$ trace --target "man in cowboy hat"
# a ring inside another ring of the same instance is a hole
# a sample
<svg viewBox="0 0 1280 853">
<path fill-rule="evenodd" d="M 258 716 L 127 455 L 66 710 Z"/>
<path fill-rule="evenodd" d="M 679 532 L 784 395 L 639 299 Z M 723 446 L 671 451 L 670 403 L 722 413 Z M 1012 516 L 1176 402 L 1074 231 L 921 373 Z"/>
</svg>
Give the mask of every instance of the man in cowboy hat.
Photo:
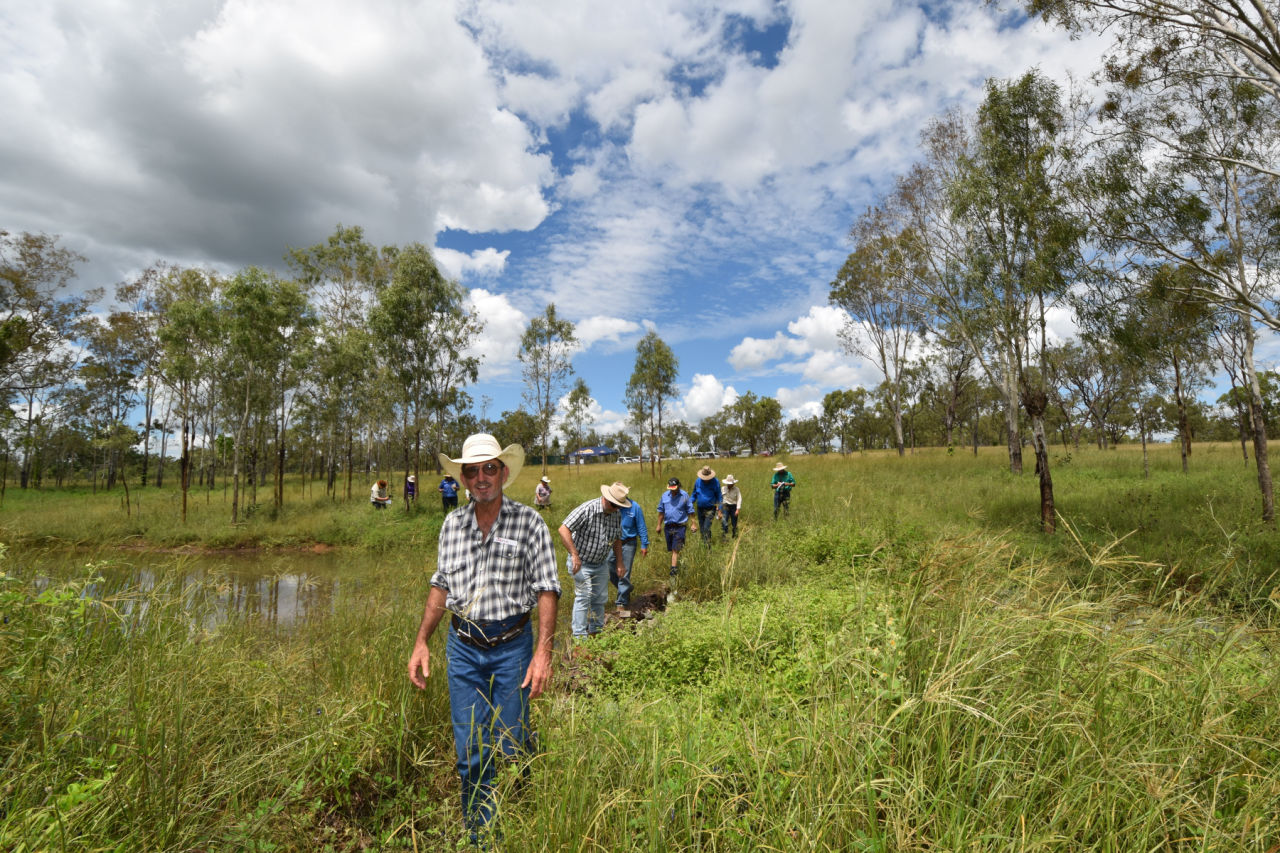
<svg viewBox="0 0 1280 853">
<path fill-rule="evenodd" d="M 569 514 L 559 528 L 559 535 L 568 553 L 567 566 L 574 580 L 575 594 L 572 612 L 572 633 L 575 638 L 584 638 L 602 631 L 609 586 L 607 556 L 612 552 L 618 577 L 624 574 L 619 508 L 631 507 L 628 487 L 619 482 L 600 486 L 601 496 L 582 503 Z"/>
<path fill-rule="evenodd" d="M 492 435 L 479 434 L 468 437 L 457 460 L 438 453 L 440 464 L 468 487 L 472 501 L 446 516 L 439 535 L 437 566 L 408 665 L 410 681 L 421 690 L 430 674 L 429 639 L 448 610 L 451 615 L 446 644 L 447 678 L 464 817 L 473 843 L 478 843 L 494 813 L 492 794 L 497 758 L 516 759 L 531 740 L 528 715 L 529 701 L 542 693 L 551 675 L 552 647 L 560 589 L 550 533 L 538 512 L 503 495 L 504 486 L 516 478 L 525 460 L 522 448 L 514 443 L 503 449 Z M 539 613 L 536 647 L 529 620 L 534 605 Z"/>
<path fill-rule="evenodd" d="M 771 482 L 771 487 L 774 491 L 774 519 L 777 519 L 780 507 L 785 510 L 785 514 L 789 517 L 789 503 L 792 488 L 796 485 L 795 479 L 787 469 L 787 465 L 780 462 L 773 467 L 774 473 Z"/>
<path fill-rule="evenodd" d="M 678 572 L 679 554 L 685 542 L 686 532 L 686 525 L 693 510 L 692 502 L 688 493 L 681 489 L 678 478 L 673 477 L 668 480 L 668 485 L 658 504 L 658 515 L 661 519 L 667 548 L 671 555 L 670 568 L 670 577 L 675 577 Z"/>
<path fill-rule="evenodd" d="M 704 466 L 698 472 L 692 496 L 697 515 L 697 523 L 704 545 L 709 549 L 712 543 L 712 521 L 719 516 L 722 493 L 720 484 L 713 469 L 709 466 Z"/>
<path fill-rule="evenodd" d="M 452 474 L 446 473 L 439 485 L 438 489 L 442 496 L 442 508 L 445 514 L 458 507 L 458 494 L 459 484 Z"/>
<path fill-rule="evenodd" d="M 728 534 L 730 526 L 732 524 L 732 535 L 735 539 L 738 534 L 738 516 L 742 500 L 742 496 L 735 477 L 731 473 L 723 481 L 724 489 L 721 510 L 722 541 Z"/>
<path fill-rule="evenodd" d="M 539 511 L 550 507 L 551 494 L 552 494 L 551 482 L 548 476 L 543 475 L 535 488 L 535 505 Z"/>
</svg>

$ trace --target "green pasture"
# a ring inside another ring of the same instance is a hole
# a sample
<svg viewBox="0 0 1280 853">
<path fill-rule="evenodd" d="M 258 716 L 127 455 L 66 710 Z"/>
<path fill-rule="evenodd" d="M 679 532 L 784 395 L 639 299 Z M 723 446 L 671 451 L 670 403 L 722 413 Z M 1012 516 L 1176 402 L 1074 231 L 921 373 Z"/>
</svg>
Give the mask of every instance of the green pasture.
<svg viewBox="0 0 1280 853">
<path fill-rule="evenodd" d="M 740 537 L 705 550 L 691 534 L 675 602 L 661 615 L 572 648 L 565 638 L 573 586 L 565 577 L 555 683 L 534 708 L 540 739 L 527 786 L 513 767 L 500 786 L 503 851 L 1265 850 L 1280 846 L 1280 681 L 1275 627 L 1280 618 L 1275 530 L 1262 525 L 1255 476 L 1234 446 L 1197 446 L 1185 476 L 1174 448 L 1154 447 L 1147 478 L 1138 449 L 1054 451 L 1059 533 L 1040 535 L 1035 476 L 1009 474 L 1002 450 L 789 458 L 798 483 L 789 517 L 774 523 L 767 485 L 774 459 L 713 460 L 717 473 L 738 476 L 746 499 Z M 453 850 L 462 837 L 444 680 L 438 671 L 422 694 L 410 688 L 404 667 L 425 594 L 440 514 L 427 477 L 418 511 L 371 511 L 363 483 L 349 502 L 305 494 L 295 482 L 281 513 L 261 506 L 233 529 L 222 493 L 191 493 L 187 525 L 178 521 L 173 493 L 134 489 L 127 515 L 120 494 L 9 489 L 0 508 L 0 612 L 0 850 Z M 214 574 L 197 584 L 164 575 L 148 590 L 107 581 L 97 562 L 127 560 L 131 548 L 268 547 L 297 550 L 331 544 L 370 568 L 325 611 L 289 628 L 215 615 L 222 581 Z M 691 483 L 699 463 L 679 460 L 655 477 L 637 465 L 553 469 L 552 524 L 613 478 L 629 483 L 650 518 L 667 475 Z M 75 546 L 84 557 L 80 572 L 40 580 L 39 555 Z M 635 568 L 638 593 L 666 584 L 666 556 L 659 544 Z M 532 470 L 511 491 L 531 501 Z M 443 637 L 436 637 L 433 660 L 443 667 Z"/>
</svg>

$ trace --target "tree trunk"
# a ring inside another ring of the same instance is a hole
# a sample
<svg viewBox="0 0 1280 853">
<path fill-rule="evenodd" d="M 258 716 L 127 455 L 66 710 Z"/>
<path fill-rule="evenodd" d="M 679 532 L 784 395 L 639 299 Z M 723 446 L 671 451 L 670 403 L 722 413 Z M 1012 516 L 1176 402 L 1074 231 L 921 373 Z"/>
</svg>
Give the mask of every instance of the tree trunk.
<svg viewBox="0 0 1280 853">
<path fill-rule="evenodd" d="M 1023 392 L 1023 404 L 1029 416 L 1032 428 L 1034 453 L 1036 458 L 1036 469 L 1039 481 L 1042 531 L 1048 535 L 1056 532 L 1056 516 L 1054 502 L 1053 487 L 1049 464 L 1048 442 L 1044 426 L 1044 414 L 1047 407 L 1047 394 L 1042 390 Z"/>
<path fill-rule="evenodd" d="M 1175 378 L 1174 394 L 1178 410 L 1180 445 L 1182 468 L 1184 474 L 1188 473 L 1189 469 L 1188 459 L 1191 452 L 1191 444 L 1189 432 L 1189 422 L 1186 403 L 1183 395 L 1181 365 L 1179 359 L 1175 356 L 1173 363 Z"/>
<path fill-rule="evenodd" d="M 1005 412 L 1008 449 L 1011 473 L 1021 474 L 1023 470 L 1021 439 L 1018 422 L 1018 403 L 1015 388 L 1012 366 L 1007 355 L 1003 380 L 1005 399 Z"/>
<path fill-rule="evenodd" d="M 1261 391 L 1253 359 L 1254 333 L 1251 322 L 1246 322 L 1245 359 L 1249 384 L 1251 417 L 1253 425 L 1253 438 L 1257 476 L 1263 503 L 1263 521 L 1270 525 L 1274 523 L 1274 497 L 1267 450 L 1267 438 Z"/>
</svg>

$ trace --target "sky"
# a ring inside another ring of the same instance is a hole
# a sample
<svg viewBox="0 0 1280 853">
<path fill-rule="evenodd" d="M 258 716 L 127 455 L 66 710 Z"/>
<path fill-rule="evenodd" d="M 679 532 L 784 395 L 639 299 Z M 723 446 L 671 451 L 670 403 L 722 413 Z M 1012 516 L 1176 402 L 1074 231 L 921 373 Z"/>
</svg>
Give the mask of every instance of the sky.
<svg viewBox="0 0 1280 853">
<path fill-rule="evenodd" d="M 8 120 L 0 141 L 0 229 L 61 234 L 62 244 L 85 255 L 76 287 L 114 286 L 159 260 L 232 272 L 250 264 L 286 271 L 285 252 L 324 241 L 339 225 L 360 226 L 375 245 L 426 244 L 446 275 L 462 283 L 486 326 L 473 351 L 483 356 L 479 383 L 470 388 L 477 414 L 493 418 L 522 404 L 519 335 L 549 303 L 574 324 L 579 346 L 572 364 L 592 392 L 594 428 L 606 434 L 624 427 L 624 392 L 640 337 L 653 329 L 674 351 L 680 371 L 673 415 L 694 424 L 748 391 L 778 399 L 788 419 L 817 413 L 827 392 L 881 381 L 872 365 L 844 351 L 838 335 L 847 318 L 828 303 L 829 288 L 849 251 L 849 226 L 916 160 L 919 131 L 950 108 L 977 109 L 986 79 L 1015 77 L 1034 67 L 1061 83 L 1096 69 L 1103 43 L 1079 39 L 984 2 L 906 3 L 887 0 L 423 0 L 0 0 L 0 109 Z"/>
</svg>

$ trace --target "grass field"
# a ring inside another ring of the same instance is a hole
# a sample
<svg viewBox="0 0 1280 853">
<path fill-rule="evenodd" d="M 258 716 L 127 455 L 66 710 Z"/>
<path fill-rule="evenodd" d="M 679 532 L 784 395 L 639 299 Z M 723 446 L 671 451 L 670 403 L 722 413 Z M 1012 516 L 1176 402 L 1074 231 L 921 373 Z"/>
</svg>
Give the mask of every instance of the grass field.
<svg viewBox="0 0 1280 853">
<path fill-rule="evenodd" d="M 767 485 L 773 460 L 717 460 L 717 471 L 740 478 L 746 500 L 740 539 L 703 551 L 691 535 L 675 605 L 632 630 L 609 631 L 573 657 L 561 636 L 554 689 L 534 706 L 540 738 L 529 787 L 501 783 L 502 850 L 1280 850 L 1280 687 L 1276 531 L 1260 524 L 1256 481 L 1235 447 L 1196 447 L 1189 476 L 1170 447 L 1155 449 L 1148 479 L 1137 450 L 1057 452 L 1053 477 L 1062 521 L 1056 537 L 1040 535 L 1035 477 L 1009 475 L 1000 451 L 790 458 L 798 483 L 790 517 L 773 523 Z M 0 511 L 1 567 L 0 850 L 452 850 L 462 836 L 444 679 L 414 692 L 403 674 L 441 516 L 430 499 L 415 513 L 371 512 L 360 489 L 350 503 L 290 495 L 281 514 L 260 509 L 234 529 L 220 494 L 193 496 L 188 526 L 177 521 L 173 494 L 143 491 L 127 517 L 118 495 L 10 490 Z M 361 554 L 397 555 L 328 612 L 285 630 L 242 619 L 212 621 L 219 581 L 111 589 L 89 565 L 80 576 L 35 583 L 32 554 L 64 546 L 309 546 L 321 542 Z M 691 483 L 697 462 L 677 462 L 657 479 L 631 465 L 553 471 L 555 523 L 606 480 L 624 479 L 651 518 L 666 475 Z M 658 546 L 634 570 L 639 592 L 666 582 L 666 556 Z M 559 632 L 566 633 L 573 585 L 565 579 Z M 530 501 L 534 476 L 522 475 L 513 496 Z"/>
</svg>

